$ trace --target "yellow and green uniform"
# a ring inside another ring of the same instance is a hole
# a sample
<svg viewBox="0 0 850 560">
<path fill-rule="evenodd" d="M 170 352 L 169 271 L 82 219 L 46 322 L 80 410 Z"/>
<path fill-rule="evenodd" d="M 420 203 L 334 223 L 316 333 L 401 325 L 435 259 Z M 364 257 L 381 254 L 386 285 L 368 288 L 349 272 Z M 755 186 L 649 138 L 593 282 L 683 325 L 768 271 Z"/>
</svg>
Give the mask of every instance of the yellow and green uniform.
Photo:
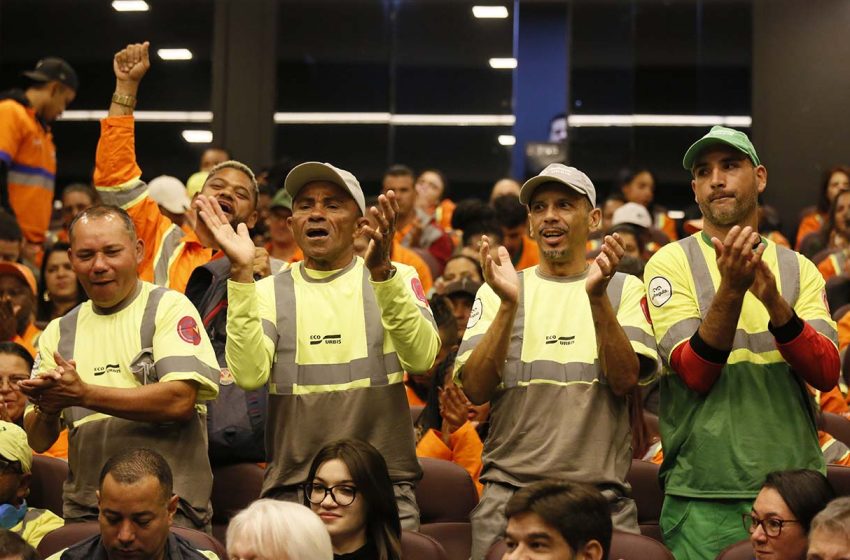
<svg viewBox="0 0 850 560">
<path fill-rule="evenodd" d="M 645 273 L 649 306 L 659 350 L 665 366 L 660 381 L 660 428 L 665 456 L 660 473 L 666 496 L 661 521 L 666 540 L 678 558 L 713 558 L 727 544 L 747 537 L 737 513 L 748 510 L 770 471 L 806 468 L 825 472 L 824 458 L 818 443 L 813 404 L 803 381 L 795 374 L 779 352 L 773 334 L 768 330 L 769 312 L 750 291 L 745 295 L 731 352 L 716 383 L 706 395 L 690 390 L 668 363 L 674 350 L 692 337 L 707 314 L 720 281 L 715 252 L 708 237 L 701 232 L 664 247 L 648 262 Z M 837 332 L 825 304 L 824 281 L 813 264 L 797 253 L 764 239 L 766 247 L 762 258 L 776 278 L 781 296 L 791 305 L 799 317 L 835 343 Z"/>
<path fill-rule="evenodd" d="M 43 537 L 50 532 L 63 526 L 64 520 L 49 510 L 33 508 L 28 508 L 24 518 L 16 525 L 9 530 L 18 534 L 30 545 L 34 548 L 37 548 Z"/>
<path fill-rule="evenodd" d="M 76 368 L 83 382 L 94 385 L 129 389 L 152 383 L 175 381 L 193 381 L 198 387 L 196 414 L 188 422 L 152 423 L 126 420 L 80 407 L 70 407 L 62 411 L 61 422 L 69 431 L 69 475 L 63 489 L 64 517 L 70 520 L 95 519 L 98 512 L 96 494 L 99 474 L 106 461 L 117 452 L 134 447 L 146 447 L 161 453 L 170 464 L 174 474 L 174 491 L 180 498 L 180 511 L 196 526 L 207 525 L 211 516 L 209 502 L 212 486 L 212 475 L 208 457 L 204 401 L 215 399 L 218 393 L 219 372 L 214 352 L 195 308 L 182 294 L 140 281 L 132 298 L 119 309 L 107 313 L 95 308 L 89 300 L 48 325 L 39 340 L 39 357 L 34 368 L 39 374 L 55 368 L 54 352 L 58 351 L 65 360 L 76 360 Z"/>
<path fill-rule="evenodd" d="M 637 531 L 636 509 L 628 494 L 625 478 L 631 464 L 631 435 L 626 398 L 613 394 L 599 362 L 597 338 L 586 288 L 587 273 L 570 277 L 548 277 L 536 266 L 518 273 L 520 282 L 519 299 L 501 381 L 491 402 L 490 427 L 484 446 L 481 480 L 485 485 L 481 504 L 473 516 L 473 559 L 481 558 L 505 527 L 504 504 L 515 490 L 542 479 L 557 478 L 589 483 L 611 493 L 610 498 L 622 506 L 613 516 L 617 528 Z M 656 364 L 657 353 L 651 327 L 643 309 L 644 290 L 638 278 L 617 273 L 609 283 L 608 296 L 616 315 L 636 354 Z M 494 320 L 500 305 L 500 299 L 486 283 L 479 289 L 455 365 L 455 382 L 462 385 L 464 366 Z M 656 367 L 640 380 L 644 384 L 653 380 Z"/>
<path fill-rule="evenodd" d="M 253 284 L 228 281 L 228 303 L 226 360 L 236 382 L 245 389 L 255 389 L 268 382 L 269 397 L 266 445 L 269 460 L 262 495 L 280 495 L 305 482 L 311 461 L 323 446 L 337 439 L 352 438 L 369 442 L 385 456 L 392 482 L 414 482 L 420 475 L 403 378 L 404 372 L 419 373 L 430 369 L 440 344 L 438 332 L 414 268 L 394 262 L 397 273 L 385 282 L 373 282 L 361 257 L 356 257 L 344 269 L 323 272 L 307 269 L 301 261 L 290 268 Z"/>
</svg>

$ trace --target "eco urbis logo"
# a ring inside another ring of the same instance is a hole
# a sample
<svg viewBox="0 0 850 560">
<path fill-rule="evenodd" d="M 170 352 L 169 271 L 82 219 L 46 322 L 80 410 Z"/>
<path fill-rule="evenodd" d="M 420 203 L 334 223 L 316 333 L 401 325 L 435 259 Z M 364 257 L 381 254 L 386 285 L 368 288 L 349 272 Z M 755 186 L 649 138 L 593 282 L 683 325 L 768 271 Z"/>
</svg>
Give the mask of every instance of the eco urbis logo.
<svg viewBox="0 0 850 560">
<path fill-rule="evenodd" d="M 310 345 L 327 344 L 332 344 L 336 345 L 341 344 L 341 334 L 333 334 L 329 335 L 310 335 Z"/>
<path fill-rule="evenodd" d="M 106 374 L 116 374 L 120 373 L 120 364 L 107 364 L 104 366 L 95 366 L 94 371 L 94 376 L 100 376 Z"/>
<path fill-rule="evenodd" d="M 573 345 L 575 341 L 575 336 L 567 336 L 547 335 L 545 341 L 545 345 L 555 344 L 559 344 L 563 346 Z"/>
</svg>

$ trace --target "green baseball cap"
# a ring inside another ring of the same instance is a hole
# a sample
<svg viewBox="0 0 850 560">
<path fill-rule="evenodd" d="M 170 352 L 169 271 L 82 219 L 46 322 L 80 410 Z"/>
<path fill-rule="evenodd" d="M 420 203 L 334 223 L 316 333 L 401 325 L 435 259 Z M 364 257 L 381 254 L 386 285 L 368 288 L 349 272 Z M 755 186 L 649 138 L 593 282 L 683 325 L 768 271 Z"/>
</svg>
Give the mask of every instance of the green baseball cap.
<svg viewBox="0 0 850 560">
<path fill-rule="evenodd" d="M 753 165 L 757 166 L 761 164 L 754 146 L 746 134 L 740 131 L 718 125 L 716 125 L 704 136 L 691 145 L 684 156 L 683 161 L 683 166 L 686 170 L 690 171 L 696 158 L 703 150 L 712 145 L 721 144 L 727 145 L 743 153 L 752 161 Z"/>
<path fill-rule="evenodd" d="M 272 200 L 270 204 L 270 209 L 279 208 L 284 208 L 292 211 L 292 196 L 284 189 L 280 189 L 275 195 Z"/>
</svg>

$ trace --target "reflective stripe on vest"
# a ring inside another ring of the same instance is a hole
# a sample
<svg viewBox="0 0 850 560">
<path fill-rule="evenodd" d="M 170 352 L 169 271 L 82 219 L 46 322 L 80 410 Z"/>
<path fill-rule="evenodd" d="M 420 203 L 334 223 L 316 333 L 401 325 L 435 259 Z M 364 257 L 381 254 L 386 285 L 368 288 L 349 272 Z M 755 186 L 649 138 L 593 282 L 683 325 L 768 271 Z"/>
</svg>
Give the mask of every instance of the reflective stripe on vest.
<svg viewBox="0 0 850 560">
<path fill-rule="evenodd" d="M 693 278 L 700 314 L 703 321 L 707 315 L 716 292 L 704 253 L 699 245 L 702 241 L 694 235 L 678 242 L 684 250 Z M 799 296 L 800 288 L 800 268 L 796 253 L 785 247 L 775 245 L 776 250 L 780 285 L 780 294 L 793 309 Z M 745 349 L 757 354 L 777 350 L 774 335 L 767 330 L 755 333 L 749 333 L 742 329 L 736 329 L 732 350 Z M 679 322 L 670 327 L 660 345 L 665 356 L 670 354 L 673 345 L 690 336 L 700 327 L 701 319 L 690 318 Z"/>
<path fill-rule="evenodd" d="M 340 386 L 340 388 L 377 386 L 389 385 L 389 375 L 403 371 L 396 352 L 383 354 L 384 332 L 380 309 L 369 281 L 369 268 L 362 267 L 362 295 L 366 332 L 367 356 L 341 364 L 296 364 L 298 334 L 297 329 L 297 306 L 293 274 L 295 269 L 289 269 L 275 276 L 274 284 L 277 315 L 277 334 L 276 357 L 271 376 L 270 393 L 281 395 L 299 394 L 299 386 Z M 355 258 L 352 263 L 325 281 L 329 281 L 345 274 L 358 262 Z M 307 282 L 317 281 L 306 275 L 302 266 L 295 267 Z M 269 328 L 264 323 L 264 331 L 268 334 Z"/>
<path fill-rule="evenodd" d="M 181 228 L 173 224 L 166 234 L 162 239 L 158 252 L 155 258 L 153 282 L 159 286 L 168 286 L 170 265 L 172 264 L 176 249 L 180 246 L 181 241 L 185 234 Z"/>
<path fill-rule="evenodd" d="M 532 379 L 560 383 L 581 382 L 590 383 L 596 380 L 606 383 L 598 357 L 592 364 L 579 362 L 561 363 L 549 360 L 535 360 L 531 362 L 523 362 L 521 358 L 524 335 L 525 308 L 524 295 L 524 275 L 526 271 L 520 271 L 518 275 L 519 279 L 519 294 L 516 314 L 506 360 L 502 373 L 503 387 L 508 388 L 529 384 Z M 608 285 L 606 292 L 616 317 L 621 301 L 626 275 L 622 273 L 615 273 Z"/>
<path fill-rule="evenodd" d="M 154 336 L 156 328 L 156 315 L 159 304 L 167 289 L 158 286 L 149 293 L 141 321 L 140 330 L 141 352 L 152 349 Z M 60 319 L 59 324 L 60 333 L 56 351 L 66 360 L 73 360 L 77 329 L 77 323 L 80 310 L 83 304 L 80 304 Z M 78 421 L 97 412 L 81 407 L 71 407 L 63 411 L 64 421 L 70 426 L 74 426 Z"/>
</svg>

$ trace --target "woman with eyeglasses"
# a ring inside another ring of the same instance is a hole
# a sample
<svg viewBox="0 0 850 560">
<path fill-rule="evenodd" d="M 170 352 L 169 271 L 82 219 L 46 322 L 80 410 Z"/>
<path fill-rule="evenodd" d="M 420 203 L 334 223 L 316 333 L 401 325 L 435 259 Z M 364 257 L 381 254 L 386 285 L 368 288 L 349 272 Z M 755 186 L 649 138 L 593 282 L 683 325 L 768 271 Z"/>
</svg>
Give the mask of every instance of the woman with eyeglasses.
<svg viewBox="0 0 850 560">
<path fill-rule="evenodd" d="M 743 515 L 744 526 L 750 534 L 750 539 L 756 560 L 805 560 L 808 543 L 808 535 L 812 519 L 835 497 L 835 492 L 823 474 L 812 470 L 775 471 L 769 474 L 752 507 L 751 513 Z"/>
<path fill-rule="evenodd" d="M 322 519 L 330 534 L 335 560 L 397 560 L 401 559 L 400 544 L 401 527 L 392 484 L 384 458 L 372 445 L 358 440 L 341 440 L 329 444 L 320 450 L 311 465 L 305 491 L 306 504 Z"/>
</svg>

